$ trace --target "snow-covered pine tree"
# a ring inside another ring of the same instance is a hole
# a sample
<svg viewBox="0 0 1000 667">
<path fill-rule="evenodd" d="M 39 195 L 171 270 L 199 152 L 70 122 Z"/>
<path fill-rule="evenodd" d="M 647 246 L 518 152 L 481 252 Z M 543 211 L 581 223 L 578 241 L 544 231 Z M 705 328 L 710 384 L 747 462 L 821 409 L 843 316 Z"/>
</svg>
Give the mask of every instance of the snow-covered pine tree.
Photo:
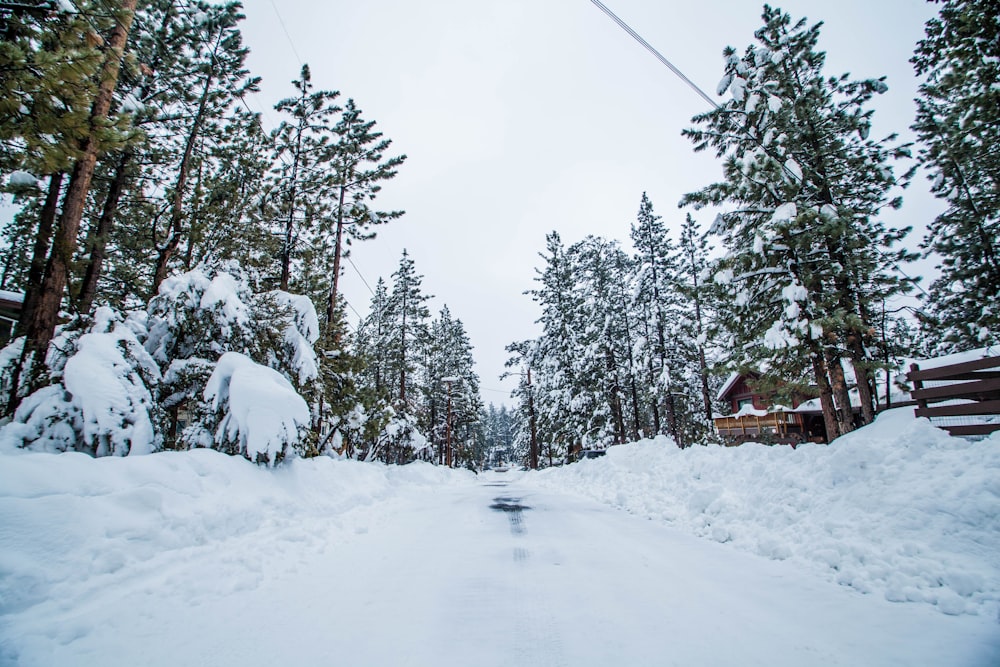
<svg viewBox="0 0 1000 667">
<path fill-rule="evenodd" d="M 573 447 L 577 446 L 583 430 L 581 426 L 588 418 L 583 401 L 576 401 L 578 386 L 575 364 L 579 350 L 579 326 L 576 319 L 580 311 L 578 301 L 579 297 L 572 260 L 558 233 L 553 231 L 546 236 L 546 254 L 539 254 L 546 264 L 543 270 L 536 269 L 536 280 L 541 286 L 528 292 L 542 310 L 538 323 L 542 325 L 542 334 L 532 346 L 531 367 L 535 374 L 534 390 L 537 434 L 543 457 L 549 464 L 565 461 Z"/>
<path fill-rule="evenodd" d="M 452 317 L 446 305 L 431 325 L 429 343 L 426 349 L 427 360 L 425 364 L 426 381 L 423 388 L 425 411 L 425 431 L 438 446 L 438 460 L 446 462 L 449 457 L 440 444 L 450 442 L 452 465 L 474 468 L 480 463 L 477 438 L 479 432 L 477 427 L 482 406 L 479 394 L 479 378 L 474 369 L 473 349 L 461 320 Z"/>
<path fill-rule="evenodd" d="M 1000 144 L 1000 10 L 994 0 L 949 0 L 942 2 L 939 16 L 930 20 L 912 58 L 917 74 L 924 77 L 917 103 L 917 117 L 913 127 L 922 143 L 919 160 L 933 174 L 933 193 L 947 202 L 948 208 L 931 225 L 923 243 L 926 250 L 941 255 L 940 276 L 931 286 L 930 306 L 938 324 L 930 327 L 942 350 L 976 347 L 1000 342 L 1000 306 L 996 303 L 1000 288 L 1000 153 L 997 149 Z"/>
<path fill-rule="evenodd" d="M 266 200 L 270 206 L 270 212 L 282 240 L 279 261 L 279 288 L 287 292 L 291 283 L 293 264 L 301 259 L 303 252 L 315 243 L 316 230 L 321 219 L 327 219 L 331 212 L 333 180 L 337 171 L 332 166 L 333 117 L 342 109 L 333 102 L 339 95 L 338 91 L 314 90 L 309 66 L 303 64 L 299 79 L 292 81 L 297 95 L 277 102 L 274 110 L 291 118 L 282 121 L 272 134 L 275 150 L 275 167 L 268 187 L 269 193 Z M 317 304 L 325 301 L 319 294 L 311 295 Z M 314 290 L 295 289 L 308 294 Z"/>
<path fill-rule="evenodd" d="M 428 342 L 430 313 L 426 305 L 431 296 L 423 293 L 422 288 L 423 276 L 417 273 L 413 260 L 404 248 L 398 268 L 392 275 L 393 281 L 392 290 L 386 302 L 386 319 L 390 327 L 389 335 L 390 347 L 386 352 L 390 365 L 389 372 L 390 390 L 393 404 L 399 412 L 417 413 L 420 398 L 415 386 L 413 376 L 418 370 L 417 363 L 421 356 L 421 348 Z"/>
<path fill-rule="evenodd" d="M 636 221 L 631 228 L 631 236 L 636 255 L 636 286 L 633 294 L 634 308 L 638 315 L 643 334 L 637 353 L 647 373 L 647 401 L 651 408 L 652 422 L 645 427 L 650 435 L 669 434 L 680 444 L 677 417 L 675 376 L 679 370 L 677 349 L 681 342 L 674 326 L 679 320 L 681 297 L 679 290 L 678 260 L 676 246 L 668 234 L 661 217 L 655 214 L 651 200 L 643 192 Z"/>
<path fill-rule="evenodd" d="M 512 397 L 518 402 L 510 417 L 514 421 L 513 432 L 513 446 L 519 460 L 532 469 L 538 469 L 540 461 L 540 446 L 535 398 L 537 389 L 532 377 L 532 369 L 538 361 L 537 341 L 520 341 L 508 344 L 505 349 L 512 355 L 505 363 L 505 367 L 513 370 L 507 371 L 501 376 L 501 380 L 513 374 L 518 375 L 519 380 L 517 388 L 512 392 Z"/>
<path fill-rule="evenodd" d="M 423 293 L 421 288 L 423 277 L 417 273 L 414 262 L 404 249 L 398 268 L 392 275 L 393 285 L 377 315 L 382 332 L 373 342 L 380 359 L 384 359 L 384 365 L 379 367 L 380 381 L 384 383 L 389 412 L 389 422 L 378 436 L 375 445 L 368 450 L 368 455 L 387 462 L 402 463 L 408 462 L 421 450 L 429 445 L 425 437 L 420 431 L 420 416 L 425 408 L 422 393 L 424 349 L 428 342 L 430 313 L 425 303 L 432 297 Z"/>
<path fill-rule="evenodd" d="M 389 357 L 391 324 L 388 318 L 390 314 L 388 310 L 389 291 L 384 279 L 379 277 L 370 303 L 368 315 L 359 324 L 354 341 L 354 352 L 363 360 L 362 381 L 378 399 L 388 400 L 390 380 Z"/>
<path fill-rule="evenodd" d="M 623 251 L 614 243 L 591 235 L 571 247 L 569 254 L 573 259 L 579 296 L 576 300 L 580 309 L 576 319 L 582 325 L 578 336 L 579 352 L 576 356 L 574 376 L 578 381 L 574 391 L 574 401 L 580 405 L 579 413 L 586 418 L 579 428 L 581 446 L 585 448 L 604 448 L 611 445 L 624 443 L 626 439 L 625 421 L 627 373 L 623 368 L 628 360 L 628 341 L 625 331 L 628 315 L 620 295 L 621 288 L 616 271 L 616 260 Z"/>
<path fill-rule="evenodd" d="M 103 279 L 109 271 L 124 274 L 117 285 L 121 291 L 112 298 L 105 288 L 101 301 L 136 302 L 147 300 L 155 262 L 150 236 L 150 220 L 163 218 L 165 207 L 163 201 L 153 201 L 148 183 L 164 184 L 177 178 L 172 169 L 178 163 L 177 150 L 178 118 L 188 116 L 192 110 L 183 108 L 190 89 L 197 85 L 197 50 L 203 46 L 205 31 L 197 29 L 200 19 L 171 0 L 152 0 L 137 8 L 137 20 L 143 29 L 132 31 L 129 37 L 127 66 L 122 71 L 115 101 L 116 108 L 130 112 L 138 135 L 136 140 L 105 156 L 98 164 L 101 177 L 96 184 L 84 247 L 83 276 L 75 281 L 73 295 L 77 311 L 87 312 L 97 297 Z"/>
<path fill-rule="evenodd" d="M 842 358 L 851 360 L 860 396 L 863 423 L 873 418 L 870 368 L 877 363 L 871 352 L 874 305 L 909 286 L 894 273 L 896 264 L 912 255 L 891 246 L 909 231 L 888 229 L 876 218 L 883 207 L 900 205 L 888 195 L 896 182 L 889 161 L 906 150 L 892 145 L 893 138 L 869 140 L 872 111 L 866 107 L 873 94 L 887 90 L 883 79 L 849 80 L 848 75 L 826 79 L 822 72 L 826 54 L 816 50 L 820 24 L 808 28 L 804 19 L 793 24 L 789 15 L 765 5 L 764 26 L 755 33 L 758 43 L 748 47 L 741 57 L 732 47 L 725 50 L 725 73 L 718 90 L 731 96 L 722 106 L 693 118 L 700 127 L 684 131 L 699 151 L 711 147 L 724 162 L 725 180 L 686 196 L 682 204 L 726 206 L 711 230 L 721 235 L 729 254 L 719 264 L 715 280 L 731 286 L 735 297 L 733 319 L 737 332 L 736 361 L 793 379 L 810 368 L 822 400 L 829 438 L 853 429 L 851 402 Z"/>
<path fill-rule="evenodd" d="M 160 370 L 141 342 L 146 330 L 141 317 L 125 317 L 105 306 L 91 315 L 79 316 L 58 329 L 46 361 L 44 378 L 34 392 L 24 398 L 0 437 L 14 446 L 53 452 L 78 451 L 97 457 L 149 453 L 161 449 L 164 414 L 159 404 Z M 4 370 L 12 365 L 23 343 L 22 338 L 3 352 Z"/>
<path fill-rule="evenodd" d="M 699 397 L 686 406 L 686 420 L 696 433 L 690 434 L 697 440 L 703 440 L 710 433 L 713 422 L 712 387 L 718 384 L 711 375 L 708 354 L 710 339 L 717 321 L 714 317 L 716 310 L 714 295 L 708 273 L 709 260 L 707 239 L 692 215 L 688 213 L 683 224 L 678 244 L 679 274 L 679 290 L 684 299 L 684 317 L 680 325 L 681 339 L 685 341 L 685 392 L 689 399 Z"/>
<path fill-rule="evenodd" d="M 313 304 L 306 298 L 278 291 L 257 296 L 251 288 L 246 274 L 234 260 L 201 266 L 165 280 L 148 308 L 148 335 L 145 346 L 162 370 L 161 403 L 171 418 L 167 431 L 168 445 L 182 448 L 209 447 L 244 455 L 254 461 L 260 448 L 246 449 L 246 431 L 220 431 L 223 423 L 236 428 L 236 422 L 225 416 L 231 407 L 227 386 L 234 372 L 250 367 L 236 359 L 220 372 L 219 359 L 231 352 L 284 378 L 283 382 L 272 381 L 273 375 L 261 370 L 239 371 L 238 378 L 260 378 L 279 395 L 298 406 L 284 388 L 318 402 L 318 364 L 313 347 L 320 331 Z M 313 453 L 314 437 L 303 429 L 294 440 L 284 440 L 264 458 L 271 463 L 288 454 L 284 445 L 291 445 L 299 455 Z M 181 432 L 177 431 L 180 410 L 190 414 L 190 421 Z M 308 406 L 305 421 L 296 416 L 296 422 L 310 426 Z M 209 397 L 207 389 L 213 381 L 214 395 Z"/>
</svg>

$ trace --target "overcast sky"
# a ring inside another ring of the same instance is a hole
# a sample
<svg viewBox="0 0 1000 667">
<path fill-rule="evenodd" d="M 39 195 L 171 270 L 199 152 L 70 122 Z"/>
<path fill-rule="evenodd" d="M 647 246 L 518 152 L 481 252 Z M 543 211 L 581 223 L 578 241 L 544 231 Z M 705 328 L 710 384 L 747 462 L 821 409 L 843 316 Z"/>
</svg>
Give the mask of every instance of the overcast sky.
<svg viewBox="0 0 1000 667">
<path fill-rule="evenodd" d="M 317 88 L 340 90 L 343 101 L 352 97 L 363 112 L 408 159 L 377 202 L 383 210 L 404 209 L 406 216 L 381 228 L 377 238 L 354 247 L 352 260 L 371 288 L 381 276 L 389 283 L 404 248 L 411 254 L 436 314 L 444 303 L 463 322 L 473 344 L 485 402 L 508 402 L 513 381 L 500 382 L 507 343 L 537 336 L 538 306 L 522 292 L 532 289 L 546 233 L 557 229 L 567 246 L 590 233 L 627 242 L 643 191 L 676 235 L 685 212 L 676 207 L 682 195 L 720 178 L 722 165 L 709 154 L 695 154 L 680 133 L 707 104 L 588 0 L 328 0 L 244 0 L 250 71 L 263 78 L 261 93 L 247 100 L 269 130 L 277 121 L 273 102 L 292 94 L 290 82 L 308 62 Z M 827 75 L 849 72 L 858 79 L 888 75 L 889 92 L 876 100 L 873 136 L 897 132 L 908 138 L 917 85 L 908 60 L 936 6 L 919 0 L 793 0 L 778 4 L 795 17 L 824 22 L 819 47 L 827 52 Z M 699 0 L 695 2 L 605 0 L 605 4 L 711 96 L 723 72 L 722 49 L 730 44 L 742 52 L 760 26 L 761 4 L 747 0 Z M 885 217 L 893 225 L 922 227 L 942 209 L 921 184 L 904 194 L 904 209 Z M 371 294 L 354 267 L 347 264 L 342 284 L 346 299 L 360 314 L 367 314 Z M 694 214 L 707 229 L 714 212 Z M 918 276 L 927 266 L 905 269 Z"/>
</svg>

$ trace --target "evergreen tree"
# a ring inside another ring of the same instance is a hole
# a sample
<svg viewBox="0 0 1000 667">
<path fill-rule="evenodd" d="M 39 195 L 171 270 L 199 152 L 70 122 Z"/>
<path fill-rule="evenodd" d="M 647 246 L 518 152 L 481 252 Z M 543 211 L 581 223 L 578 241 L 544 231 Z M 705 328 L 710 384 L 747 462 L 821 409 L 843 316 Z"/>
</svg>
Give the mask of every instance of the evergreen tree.
<svg viewBox="0 0 1000 667">
<path fill-rule="evenodd" d="M 714 323 L 712 316 L 715 310 L 711 284 L 707 281 L 709 264 L 707 237 L 701 233 L 699 225 L 689 213 L 685 218 L 679 241 L 680 284 L 679 289 L 686 302 L 686 316 L 681 326 L 682 336 L 688 343 L 686 349 L 695 355 L 694 359 L 688 358 L 689 364 L 696 365 L 698 371 L 688 376 L 696 380 L 698 387 L 689 395 L 696 396 L 700 394 L 703 419 L 698 418 L 693 421 L 702 423 L 702 436 L 710 433 L 713 420 L 711 383 L 707 351 Z"/>
<path fill-rule="evenodd" d="M 309 66 L 303 65 L 299 79 L 293 82 L 297 95 L 283 100 L 274 105 L 277 112 L 290 116 L 290 120 L 283 120 L 272 134 L 277 164 L 271 179 L 269 197 L 271 215 L 280 228 L 281 246 L 279 260 L 279 288 L 288 291 L 291 280 L 293 263 L 301 258 L 305 250 L 313 243 L 317 225 L 330 214 L 333 181 L 336 171 L 332 166 L 331 140 L 334 135 L 332 118 L 342 109 L 333 102 L 340 94 L 336 91 L 314 91 Z M 314 292 L 308 289 L 297 291 Z"/>
<path fill-rule="evenodd" d="M 683 203 L 732 207 L 717 218 L 712 230 L 721 235 L 730 254 L 719 264 L 715 280 L 732 287 L 737 361 L 767 367 L 769 372 L 794 378 L 811 369 L 823 406 L 830 438 L 853 429 L 849 389 L 841 359 L 850 359 L 858 385 L 863 423 L 872 420 L 871 370 L 878 363 L 871 353 L 875 304 L 909 287 L 894 274 L 896 264 L 912 257 L 908 252 L 891 247 L 909 231 L 888 229 L 876 218 L 883 207 L 901 204 L 887 194 L 896 183 L 889 161 L 906 150 L 892 146 L 893 136 L 880 141 L 868 139 L 872 111 L 865 108 L 872 96 L 887 89 L 883 79 L 851 81 L 847 75 L 826 79 L 822 73 L 825 54 L 816 50 L 820 25 L 807 27 L 804 19 L 793 24 L 789 15 L 765 5 L 763 27 L 756 32 L 757 44 L 749 46 L 742 57 L 727 47 L 725 73 L 718 92 L 732 94 L 726 104 L 693 119 L 705 128 L 684 131 L 699 151 L 712 147 L 724 162 L 725 180 L 686 196 Z"/>
<path fill-rule="evenodd" d="M 648 432 L 652 434 L 668 433 L 680 444 L 675 400 L 678 348 L 681 342 L 674 328 L 680 313 L 680 300 L 677 250 L 666 229 L 661 217 L 654 213 L 652 203 L 643 192 L 636 222 L 631 229 L 632 242 L 636 252 L 637 269 L 637 282 L 634 294 L 635 307 L 640 314 L 644 340 L 637 350 L 647 371 L 647 398 L 651 405 L 652 423 Z"/>
<path fill-rule="evenodd" d="M 374 238 L 375 232 L 371 228 L 403 216 L 403 211 L 384 212 L 374 210 L 369 206 L 381 190 L 381 183 L 394 177 L 398 166 L 406 159 L 405 155 L 387 158 L 383 154 L 389 147 L 392 141 L 382 138 L 382 133 L 373 131 L 376 121 L 364 121 L 353 100 L 349 98 L 333 131 L 337 138 L 333 148 L 332 166 L 335 170 L 332 194 L 336 199 L 331 217 L 333 244 L 333 262 L 330 295 L 327 310 L 327 321 L 332 320 L 332 314 L 337 306 L 337 290 L 341 267 L 341 257 L 346 255 L 345 244 L 349 245 L 352 240 L 366 240 Z"/>
<path fill-rule="evenodd" d="M 17 385 L 29 386 L 22 381 L 22 374 L 27 373 L 28 379 L 38 372 L 36 365 L 42 365 L 54 333 L 69 277 L 69 271 L 77 245 L 77 237 L 99 154 L 125 138 L 111 112 L 114 92 L 117 85 L 124 51 L 135 13 L 136 0 L 123 0 L 113 10 L 106 49 L 96 76 L 96 87 L 91 97 L 92 104 L 83 130 L 73 149 L 74 157 L 69 181 L 53 237 L 52 247 L 35 300 L 23 311 L 19 327 L 23 329 L 26 339 L 7 412 L 12 412 L 22 394 Z"/>
<path fill-rule="evenodd" d="M 917 103 L 917 117 L 913 127 L 923 145 L 919 159 L 934 175 L 932 191 L 949 206 L 930 226 L 922 247 L 941 256 L 941 275 L 931 286 L 931 309 L 938 322 L 931 328 L 947 348 L 967 348 L 997 343 L 1000 338 L 1000 310 L 996 298 L 1000 291 L 1000 190 L 1000 91 L 1000 12 L 994 0 L 949 0 L 942 2 L 939 16 L 930 20 L 912 58 L 917 74 L 924 77 Z"/>
<path fill-rule="evenodd" d="M 153 296 L 167 275 L 170 264 L 187 233 L 184 222 L 194 217 L 185 208 L 189 184 L 198 166 L 206 157 L 202 152 L 207 141 L 221 141 L 225 127 L 224 116 L 236 101 L 257 88 L 258 79 L 250 78 L 244 65 L 249 51 L 243 44 L 238 24 L 244 17 L 239 12 L 240 2 L 230 2 L 224 5 L 201 5 L 197 20 L 189 30 L 191 78 L 179 82 L 186 93 L 179 106 L 183 109 L 179 123 L 169 122 L 165 130 L 175 133 L 179 140 L 176 150 L 175 179 L 169 191 L 169 208 L 166 214 L 162 240 L 154 226 L 154 239 L 157 255 L 151 290 Z"/>
<path fill-rule="evenodd" d="M 532 349 L 532 367 L 536 372 L 534 396 L 538 399 L 535 406 L 538 441 L 545 448 L 544 457 L 551 466 L 556 461 L 564 462 L 585 431 L 581 426 L 588 418 L 584 402 L 575 400 L 578 385 L 575 364 L 579 347 L 577 322 L 579 290 L 575 289 L 576 284 L 572 260 L 557 231 L 546 235 L 546 254 L 540 255 L 545 262 L 545 268 L 537 271 L 536 281 L 541 285 L 529 293 L 543 311 L 538 321 L 544 331 Z"/>
</svg>

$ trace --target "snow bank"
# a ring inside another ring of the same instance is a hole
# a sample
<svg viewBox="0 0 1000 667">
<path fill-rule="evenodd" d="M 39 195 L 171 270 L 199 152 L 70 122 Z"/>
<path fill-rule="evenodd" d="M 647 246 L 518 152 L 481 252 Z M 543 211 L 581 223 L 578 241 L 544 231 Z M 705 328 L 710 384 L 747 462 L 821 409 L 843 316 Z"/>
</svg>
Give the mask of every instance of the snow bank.
<svg viewBox="0 0 1000 667">
<path fill-rule="evenodd" d="M 93 458 L 81 453 L 50 454 L 21 451 L 0 453 L 0 626 L 0 664 L 17 664 L 15 642 L 35 641 L 25 634 L 53 625 L 52 616 L 66 615 L 66 641 L 91 631 L 84 610 L 98 591 L 115 591 L 115 595 L 164 595 L 192 604 L 211 596 L 256 586 L 268 573 L 286 570 L 299 559 L 365 532 L 405 494 L 475 482 L 473 473 L 445 470 L 421 462 L 399 467 L 320 458 L 293 461 L 277 469 L 262 468 L 243 459 L 208 450 L 157 453 L 146 456 Z M 218 563 L 219 567 L 194 577 L 180 566 L 193 560 Z M 54 638 L 37 638 L 44 647 Z"/>
<path fill-rule="evenodd" d="M 890 601 L 930 603 L 945 614 L 996 614 L 1000 603 L 1000 434 L 980 443 L 953 438 L 904 408 L 884 412 L 874 424 L 839 439 L 831 445 L 803 445 L 796 449 L 749 444 L 734 448 L 698 447 L 680 451 L 664 438 L 611 448 L 605 457 L 525 476 L 525 483 L 582 494 L 699 535 L 771 558 L 802 563 L 864 593 L 880 594 Z"/>
</svg>

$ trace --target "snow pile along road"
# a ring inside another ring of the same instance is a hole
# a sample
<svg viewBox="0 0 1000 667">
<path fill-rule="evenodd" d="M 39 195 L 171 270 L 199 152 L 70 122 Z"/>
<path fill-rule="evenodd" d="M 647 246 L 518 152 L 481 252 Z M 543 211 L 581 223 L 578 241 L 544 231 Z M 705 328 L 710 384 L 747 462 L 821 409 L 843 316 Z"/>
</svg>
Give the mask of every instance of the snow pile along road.
<svg viewBox="0 0 1000 667">
<path fill-rule="evenodd" d="M 804 563 L 863 593 L 876 593 L 891 601 L 930 603 L 946 614 L 997 614 L 1000 607 L 1000 433 L 981 443 L 955 438 L 914 416 L 910 407 L 884 412 L 873 424 L 827 445 L 790 447 L 749 444 L 734 448 L 701 447 L 679 450 L 664 438 L 611 448 L 607 456 L 524 477 L 525 483 L 588 496 L 629 511 L 773 559 Z"/>
<path fill-rule="evenodd" d="M 132 608 L 138 599 L 155 595 L 164 614 L 183 613 L 190 606 L 236 592 L 252 590 L 277 575 L 290 573 L 332 546 L 354 540 L 385 519 L 395 503 L 411 502 L 412 493 L 475 482 L 473 473 L 446 470 L 420 463 L 397 467 L 321 458 L 294 461 L 273 471 L 208 449 L 140 456 L 95 458 L 79 453 L 52 454 L 7 451 L 0 455 L 0 632 L 0 664 L 17 664 L 21 649 L 44 656 L 51 647 L 68 644 L 96 630 L 87 609 Z M 135 619 L 116 614 L 112 621 L 125 633 Z M 231 619 L 248 632 L 259 628 Z"/>
</svg>

